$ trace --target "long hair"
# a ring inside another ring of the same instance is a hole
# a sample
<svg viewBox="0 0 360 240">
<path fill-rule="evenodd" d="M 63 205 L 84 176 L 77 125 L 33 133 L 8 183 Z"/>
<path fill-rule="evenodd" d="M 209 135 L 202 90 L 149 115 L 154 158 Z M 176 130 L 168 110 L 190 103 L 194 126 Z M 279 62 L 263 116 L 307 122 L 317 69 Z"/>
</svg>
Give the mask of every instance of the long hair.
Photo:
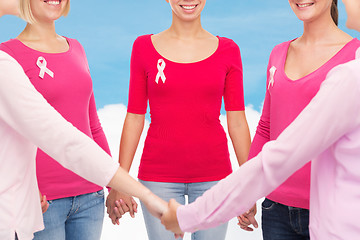
<svg viewBox="0 0 360 240">
<path fill-rule="evenodd" d="M 337 5 L 338 1 L 337 0 L 333 0 L 332 3 L 331 10 L 331 14 L 332 18 L 336 25 L 338 25 L 338 9 Z"/>
</svg>

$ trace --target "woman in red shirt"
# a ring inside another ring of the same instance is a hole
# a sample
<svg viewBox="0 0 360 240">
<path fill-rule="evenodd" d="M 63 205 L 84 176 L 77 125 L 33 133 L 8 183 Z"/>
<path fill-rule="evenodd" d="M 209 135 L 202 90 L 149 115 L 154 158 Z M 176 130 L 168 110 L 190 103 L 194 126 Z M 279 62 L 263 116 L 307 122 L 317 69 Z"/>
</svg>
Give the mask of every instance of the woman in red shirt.
<svg viewBox="0 0 360 240">
<path fill-rule="evenodd" d="M 250 144 L 250 135 L 244 111 L 242 64 L 239 47 L 230 39 L 214 36 L 202 28 L 200 15 L 205 5 L 205 0 L 184 1 L 168 0 L 172 10 L 173 20 L 170 28 L 158 34 L 141 36 L 136 39 L 132 51 L 128 111 L 124 124 L 120 146 L 119 162 L 124 169 L 129 171 L 144 125 L 145 115 L 149 101 L 151 120 L 141 160 L 138 176 L 142 183 L 166 201 L 174 198 L 185 204 L 185 195 L 191 203 L 204 192 L 232 172 L 227 143 L 227 138 L 219 119 L 222 99 L 224 100 L 229 132 L 239 164 L 246 162 Z M 133 208 L 137 206 L 132 199 L 112 190 L 107 201 L 108 211 L 114 223 L 121 214 L 129 208 L 133 216 Z M 166 231 L 164 227 L 143 208 L 145 222 L 150 240 L 172 239 L 172 234 Z M 225 238 L 227 224 L 214 229 L 195 232 L 196 239 L 220 240 Z M 114 213 L 115 201 L 120 199 L 127 206 L 116 208 Z"/>
</svg>

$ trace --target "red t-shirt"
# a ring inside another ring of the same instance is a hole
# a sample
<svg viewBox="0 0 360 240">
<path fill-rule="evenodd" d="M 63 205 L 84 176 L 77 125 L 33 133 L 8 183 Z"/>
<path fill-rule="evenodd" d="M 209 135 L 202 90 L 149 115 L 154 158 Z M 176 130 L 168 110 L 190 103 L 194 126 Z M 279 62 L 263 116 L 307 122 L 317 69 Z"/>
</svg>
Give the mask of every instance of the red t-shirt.
<svg viewBox="0 0 360 240">
<path fill-rule="evenodd" d="M 219 45 L 216 51 L 206 59 L 192 63 L 176 63 L 165 58 L 158 53 L 152 43 L 150 35 L 140 36 L 134 43 L 131 60 L 131 70 L 128 109 L 128 113 L 145 114 L 148 100 L 150 108 L 151 121 L 144 147 L 139 170 L 138 178 L 147 181 L 170 182 L 196 182 L 215 181 L 224 178 L 232 171 L 229 156 L 226 134 L 219 119 L 223 95 L 226 111 L 244 111 L 244 106 L 242 64 L 239 47 L 230 39 L 219 37 Z"/>
</svg>

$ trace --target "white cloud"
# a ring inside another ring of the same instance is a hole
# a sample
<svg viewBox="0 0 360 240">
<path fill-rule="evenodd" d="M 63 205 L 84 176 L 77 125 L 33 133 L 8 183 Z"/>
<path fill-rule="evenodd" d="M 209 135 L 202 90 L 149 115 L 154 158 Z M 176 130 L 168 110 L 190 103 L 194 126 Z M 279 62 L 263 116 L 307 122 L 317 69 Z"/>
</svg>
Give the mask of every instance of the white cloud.
<svg viewBox="0 0 360 240">
<path fill-rule="evenodd" d="M 98 114 L 109 143 L 110 148 L 114 159 L 118 159 L 119 143 L 123 124 L 126 114 L 126 106 L 122 104 L 115 104 L 113 105 L 108 105 L 98 111 Z M 105 216 L 103 231 L 101 240 L 116 239 L 121 239 L 142 240 L 147 239 L 147 236 L 144 222 L 142 217 L 141 208 L 139 205 L 139 211 L 134 220 L 128 214 L 121 219 L 120 226 L 116 226 L 112 225 L 110 220 Z M 234 219 L 229 222 L 229 225 L 226 240 L 233 240 L 237 239 L 250 240 L 261 239 L 261 230 L 257 230 L 249 233 L 242 230 L 236 225 L 237 221 Z M 136 178 L 144 142 L 149 125 L 149 121 L 146 119 L 144 130 L 129 174 Z M 252 106 L 248 106 L 246 109 L 246 114 L 252 138 L 254 136 L 257 124 L 260 117 L 260 113 L 254 110 Z M 237 169 L 237 162 L 234 151 L 232 147 L 231 141 L 229 141 L 229 148 L 231 160 L 234 170 Z M 220 118 L 222 124 L 227 133 L 226 116 L 221 115 Z M 187 234 L 184 239 L 189 240 L 191 235 Z M 257 215 L 258 223 L 260 220 L 260 214 Z"/>
</svg>

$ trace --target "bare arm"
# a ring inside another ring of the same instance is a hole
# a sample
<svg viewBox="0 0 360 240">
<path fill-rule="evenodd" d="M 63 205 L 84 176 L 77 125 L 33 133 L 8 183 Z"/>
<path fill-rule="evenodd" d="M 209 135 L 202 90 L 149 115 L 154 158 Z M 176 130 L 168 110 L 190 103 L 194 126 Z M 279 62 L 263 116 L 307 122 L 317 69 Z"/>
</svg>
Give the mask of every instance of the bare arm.
<svg viewBox="0 0 360 240">
<path fill-rule="evenodd" d="M 248 156 L 250 147 L 251 141 L 249 130 L 246 118 L 245 113 L 244 111 L 227 111 L 227 118 L 228 130 L 235 152 L 239 165 L 240 166 L 247 161 Z"/>
<path fill-rule="evenodd" d="M 127 113 L 124 123 L 120 144 L 119 156 L 119 160 L 120 166 L 124 169 L 129 172 L 131 167 L 134 156 L 140 139 L 144 126 L 145 118 L 145 114 L 139 114 Z"/>
<path fill-rule="evenodd" d="M 247 161 L 251 143 L 251 139 L 245 113 L 244 111 L 227 111 L 227 121 L 229 134 L 232 141 L 237 159 L 240 166 Z M 255 217 L 257 211 L 256 204 L 246 213 L 238 216 L 238 221 L 239 219 L 238 225 L 243 229 L 249 231 L 253 231 L 253 229 L 248 225 L 252 224 L 255 228 L 259 227 Z"/>
<path fill-rule="evenodd" d="M 160 218 L 162 214 L 167 208 L 167 203 L 163 200 L 158 197 L 154 194 L 148 189 L 129 175 L 125 170 L 120 167 L 108 185 L 108 186 L 117 190 L 136 197 L 140 199 L 147 207 L 151 214 L 158 218 Z"/>
<path fill-rule="evenodd" d="M 122 133 L 120 144 L 119 157 L 119 161 L 120 165 L 125 171 L 129 172 L 132 164 L 133 160 L 144 126 L 145 118 L 145 114 L 139 114 L 127 113 L 124 123 Z M 107 198 L 106 204 L 107 208 L 107 212 L 113 223 L 114 224 L 119 224 L 119 220 L 124 213 L 129 212 L 132 217 L 135 217 L 135 213 L 137 212 L 137 204 L 134 199 L 130 196 L 123 193 L 111 190 Z"/>
</svg>

